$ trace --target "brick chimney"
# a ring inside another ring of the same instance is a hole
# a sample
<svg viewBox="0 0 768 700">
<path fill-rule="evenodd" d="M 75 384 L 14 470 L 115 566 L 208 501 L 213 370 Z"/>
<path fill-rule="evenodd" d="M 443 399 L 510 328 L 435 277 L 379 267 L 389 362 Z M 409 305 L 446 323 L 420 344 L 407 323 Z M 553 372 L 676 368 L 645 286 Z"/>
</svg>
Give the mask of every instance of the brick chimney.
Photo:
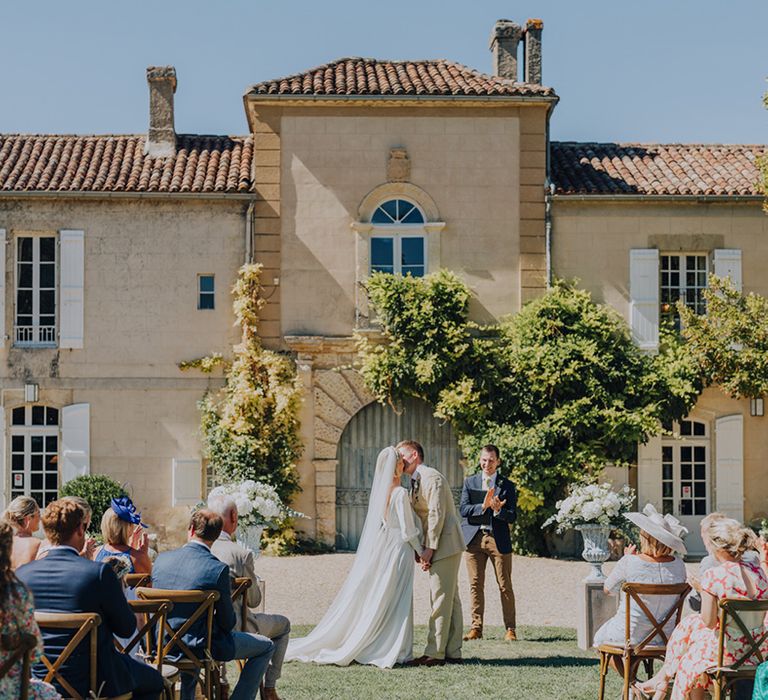
<svg viewBox="0 0 768 700">
<path fill-rule="evenodd" d="M 176 135 L 174 123 L 174 95 L 177 85 L 175 68 L 171 66 L 149 66 L 146 71 L 150 97 L 149 122 L 149 129 L 144 152 L 151 157 L 166 157 L 175 155 L 176 149 Z"/>
<path fill-rule="evenodd" d="M 524 82 L 541 85 L 542 83 L 542 41 L 543 21 L 540 19 L 528 19 L 526 25 L 524 40 Z"/>
<path fill-rule="evenodd" d="M 523 31 L 521 26 L 509 20 L 501 19 L 496 22 L 492 32 L 489 45 L 493 58 L 493 75 L 514 81 L 518 81 L 518 62 L 517 57 L 518 45 Z"/>
</svg>

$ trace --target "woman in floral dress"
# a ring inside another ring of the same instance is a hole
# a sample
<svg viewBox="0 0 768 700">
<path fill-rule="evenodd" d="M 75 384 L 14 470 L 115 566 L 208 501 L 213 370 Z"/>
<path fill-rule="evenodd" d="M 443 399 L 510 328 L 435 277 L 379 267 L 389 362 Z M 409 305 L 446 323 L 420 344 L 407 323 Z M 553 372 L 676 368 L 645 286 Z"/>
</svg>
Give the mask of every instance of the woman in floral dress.
<svg viewBox="0 0 768 700">
<path fill-rule="evenodd" d="M 6 521 L 0 521 L 0 665 L 10 658 L 20 642 L 21 635 L 25 633 L 34 636 L 37 641 L 37 645 L 33 653 L 33 663 L 41 660 L 43 652 L 43 641 L 34 617 L 34 609 L 32 597 L 26 587 L 17 580 L 11 569 L 11 553 L 13 538 L 13 529 Z M 0 681 L 0 699 L 19 698 L 22 678 L 22 660 L 19 660 Z M 52 686 L 37 679 L 31 679 L 28 697 L 34 700 L 60 700 L 60 696 Z"/>
<path fill-rule="evenodd" d="M 693 580 L 692 585 L 703 594 L 701 612 L 684 618 L 673 633 L 669 641 L 664 665 L 657 675 L 645 682 L 633 686 L 638 697 L 652 697 L 657 700 L 665 697 L 668 684 L 674 679 L 671 700 L 703 700 L 712 683 L 704 671 L 717 664 L 718 636 L 718 601 L 725 598 L 760 600 L 768 599 L 768 578 L 760 565 L 753 560 L 743 561 L 743 552 L 755 548 L 756 538 L 753 532 L 733 519 L 723 518 L 712 523 L 706 535 L 719 564 L 704 573 L 700 582 Z M 744 636 L 735 636 L 730 630 L 726 630 L 726 648 L 724 664 L 732 663 L 750 648 Z M 763 645 L 763 653 L 768 653 L 768 640 Z"/>
</svg>

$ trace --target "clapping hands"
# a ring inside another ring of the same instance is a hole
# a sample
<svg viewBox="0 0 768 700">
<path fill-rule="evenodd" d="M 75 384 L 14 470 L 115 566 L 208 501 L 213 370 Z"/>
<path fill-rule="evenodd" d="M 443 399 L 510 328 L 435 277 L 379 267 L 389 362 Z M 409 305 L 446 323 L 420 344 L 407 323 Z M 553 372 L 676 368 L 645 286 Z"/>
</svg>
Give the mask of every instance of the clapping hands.
<svg viewBox="0 0 768 700">
<path fill-rule="evenodd" d="M 140 525 L 136 525 L 131 535 L 129 542 L 129 546 L 133 549 L 146 554 L 149 548 L 149 541 L 144 529 Z"/>
<path fill-rule="evenodd" d="M 483 503 L 483 510 L 490 508 L 496 513 L 500 511 L 506 503 L 506 499 L 501 501 L 495 494 L 495 488 L 489 488 L 486 492 Z"/>
</svg>

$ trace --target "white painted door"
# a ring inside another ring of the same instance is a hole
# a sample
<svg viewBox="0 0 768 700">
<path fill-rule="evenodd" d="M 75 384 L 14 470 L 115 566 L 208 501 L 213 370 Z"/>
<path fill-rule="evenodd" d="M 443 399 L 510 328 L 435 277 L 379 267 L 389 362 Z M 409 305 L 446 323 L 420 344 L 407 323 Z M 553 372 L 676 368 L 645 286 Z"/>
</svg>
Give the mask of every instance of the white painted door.
<svg viewBox="0 0 768 700">
<path fill-rule="evenodd" d="M 674 437 L 662 439 L 662 511 L 676 516 L 689 531 L 685 541 L 689 554 L 704 554 L 705 550 L 700 533 L 700 521 L 711 511 L 711 464 L 710 445 L 708 423 L 696 420 L 684 420 L 674 426 Z"/>
</svg>

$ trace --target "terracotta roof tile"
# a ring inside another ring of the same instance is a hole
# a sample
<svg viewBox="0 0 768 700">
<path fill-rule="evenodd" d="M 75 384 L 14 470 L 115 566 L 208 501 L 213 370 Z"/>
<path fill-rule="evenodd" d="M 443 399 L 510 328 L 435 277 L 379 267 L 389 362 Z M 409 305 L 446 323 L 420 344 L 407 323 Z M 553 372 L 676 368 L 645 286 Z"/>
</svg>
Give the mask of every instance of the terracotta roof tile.
<svg viewBox="0 0 768 700">
<path fill-rule="evenodd" d="M 656 144 L 552 142 L 550 154 L 552 178 L 558 194 L 651 195 L 681 195 L 704 196 L 710 195 L 739 196 L 761 195 L 760 176 L 756 160 L 766 152 L 766 146 L 749 145 Z"/>
<path fill-rule="evenodd" d="M 342 58 L 331 63 L 317 67 L 303 73 L 258 83 L 248 88 L 247 95 L 284 95 L 307 96 L 330 95 L 351 96 L 369 95 L 376 96 L 526 96 L 556 97 L 551 88 L 533 84 L 521 83 L 481 73 L 460 64 L 445 60 L 388 61 L 365 58 Z"/>
<path fill-rule="evenodd" d="M 141 135 L 108 135 L 86 136 L 51 135 L 0 135 L 0 191 L 158 192 L 221 193 L 248 192 L 252 190 L 251 169 L 253 150 L 252 138 L 198 135 L 178 135 L 175 157 L 151 158 L 144 154 L 145 137 Z"/>
</svg>

